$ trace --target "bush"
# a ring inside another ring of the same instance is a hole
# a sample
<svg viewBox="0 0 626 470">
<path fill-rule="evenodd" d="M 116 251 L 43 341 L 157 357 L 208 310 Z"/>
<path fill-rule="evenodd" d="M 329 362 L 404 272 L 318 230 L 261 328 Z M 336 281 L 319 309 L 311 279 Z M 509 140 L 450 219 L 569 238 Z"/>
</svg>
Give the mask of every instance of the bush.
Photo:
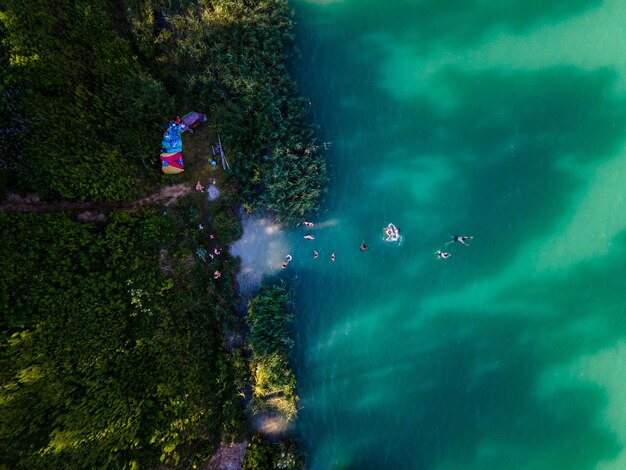
<svg viewBox="0 0 626 470">
<path fill-rule="evenodd" d="M 255 413 L 271 409 L 283 413 L 288 420 L 294 418 L 297 412 L 295 391 L 296 381 L 295 376 L 289 366 L 288 355 L 293 342 L 289 326 L 292 316 L 286 310 L 289 298 L 283 284 L 276 286 L 263 286 L 257 296 L 250 301 L 247 320 L 250 327 L 249 340 L 252 351 L 252 357 L 250 365 L 252 376 L 252 399 L 250 405 L 251 410 Z"/>
</svg>

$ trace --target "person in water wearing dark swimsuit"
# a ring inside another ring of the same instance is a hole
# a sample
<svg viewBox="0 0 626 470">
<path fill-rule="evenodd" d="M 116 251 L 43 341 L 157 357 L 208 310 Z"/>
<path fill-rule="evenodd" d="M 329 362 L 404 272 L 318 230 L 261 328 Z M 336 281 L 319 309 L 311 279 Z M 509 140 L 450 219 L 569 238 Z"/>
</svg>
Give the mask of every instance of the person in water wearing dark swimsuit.
<svg viewBox="0 0 626 470">
<path fill-rule="evenodd" d="M 331 255 L 331 261 L 332 261 L 334 262 L 336 257 L 335 256 L 335 255 L 334 251 Z"/>
<path fill-rule="evenodd" d="M 319 255 L 317 251 L 315 249 L 313 253 L 313 258 L 316 259 L 317 259 Z"/>
<path fill-rule="evenodd" d="M 437 250 L 435 253 L 435 256 L 440 259 L 446 259 L 450 257 L 451 255 L 450 253 L 446 252 L 442 252 L 441 250 Z"/>
<path fill-rule="evenodd" d="M 466 246 L 470 245 L 466 242 L 469 240 L 473 239 L 473 236 L 464 236 L 454 235 L 453 237 L 452 235 L 452 240 L 447 242 L 446 245 L 453 243 L 458 242 Z"/>
<path fill-rule="evenodd" d="M 368 248 L 364 241 L 362 241 L 360 247 L 360 249 L 363 253 Z"/>
</svg>

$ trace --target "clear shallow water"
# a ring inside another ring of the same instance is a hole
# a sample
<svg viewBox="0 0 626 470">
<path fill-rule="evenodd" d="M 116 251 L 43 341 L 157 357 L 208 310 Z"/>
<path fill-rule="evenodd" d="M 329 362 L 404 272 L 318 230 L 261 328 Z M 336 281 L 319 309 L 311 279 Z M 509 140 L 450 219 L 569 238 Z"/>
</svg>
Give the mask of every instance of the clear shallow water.
<svg viewBox="0 0 626 470">
<path fill-rule="evenodd" d="M 290 277 L 297 310 L 295 359 L 302 408 L 297 428 L 309 452 L 311 468 L 437 468 L 543 468 L 547 469 L 626 468 L 626 184 L 626 30 L 626 3 L 618 1 L 560 0 L 530 2 L 434 0 L 294 0 L 302 59 L 294 67 L 303 95 L 311 97 L 311 113 L 329 143 L 330 190 L 311 242 L 302 226 L 286 236 L 294 259 L 283 275 Z M 432 259 L 451 234 L 475 235 L 472 247 L 448 246 L 453 256 L 446 261 Z M 382 241 L 382 226 L 393 221 L 406 237 L 403 247 L 389 247 Z M 366 253 L 358 251 L 362 239 L 370 245 Z M 313 261 L 313 248 L 321 254 Z"/>
</svg>

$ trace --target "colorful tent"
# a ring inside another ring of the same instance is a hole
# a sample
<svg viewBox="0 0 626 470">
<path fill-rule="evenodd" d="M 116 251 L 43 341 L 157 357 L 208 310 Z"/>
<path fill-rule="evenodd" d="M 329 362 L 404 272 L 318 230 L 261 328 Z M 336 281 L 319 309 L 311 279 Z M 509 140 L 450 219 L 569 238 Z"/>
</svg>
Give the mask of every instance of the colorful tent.
<svg viewBox="0 0 626 470">
<path fill-rule="evenodd" d="M 182 144 L 181 133 L 183 126 L 182 124 L 177 125 L 172 123 L 165 132 L 163 136 L 162 143 L 162 149 L 166 152 L 182 152 Z"/>
<path fill-rule="evenodd" d="M 177 120 L 178 124 L 172 121 L 167 129 L 164 133 L 161 146 L 161 152 L 162 171 L 167 174 L 177 174 L 184 171 L 184 167 L 182 155 L 182 142 L 181 133 L 194 128 L 201 123 L 207 121 L 206 115 L 201 113 L 194 112 L 190 112 L 180 120 Z"/>
<path fill-rule="evenodd" d="M 161 159 L 162 165 L 162 171 L 167 174 L 176 174 L 184 171 L 184 168 L 182 156 L 182 142 L 181 133 L 183 126 L 182 124 L 170 124 L 163 136 L 161 147 L 162 147 Z"/>
<path fill-rule="evenodd" d="M 201 113 L 195 112 L 190 112 L 182 117 L 182 123 L 183 127 L 182 132 L 195 128 L 198 125 L 202 123 L 207 121 L 206 115 Z"/>
<path fill-rule="evenodd" d="M 162 153 L 160 157 L 162 164 L 162 171 L 167 174 L 177 174 L 183 172 L 184 168 L 182 156 L 182 152 L 174 152 L 172 153 Z"/>
</svg>

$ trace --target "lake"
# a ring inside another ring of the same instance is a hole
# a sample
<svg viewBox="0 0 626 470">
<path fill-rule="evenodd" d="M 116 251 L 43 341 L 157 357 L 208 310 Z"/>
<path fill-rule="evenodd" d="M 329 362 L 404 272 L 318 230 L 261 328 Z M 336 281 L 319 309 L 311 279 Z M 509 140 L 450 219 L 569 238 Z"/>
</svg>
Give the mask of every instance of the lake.
<svg viewBox="0 0 626 470">
<path fill-rule="evenodd" d="M 306 447 L 311 469 L 455 469 L 522 468 L 551 469 L 626 469 L 626 265 L 626 31 L 626 1 L 532 0 L 524 2 L 479 0 L 295 0 L 297 45 L 302 55 L 291 65 L 302 94 L 311 100 L 310 119 L 320 126 L 320 138 L 328 144 L 329 190 L 312 230 L 301 226 L 287 234 L 293 259 L 286 274 L 296 307 L 294 361 L 301 407 L 296 430 Z M 403 244 L 385 242 L 383 227 L 395 223 L 403 237 Z M 448 243 L 454 234 L 474 236 L 468 246 Z M 451 253 L 449 260 L 434 257 L 437 249 Z M 362 240 L 369 246 L 364 253 L 358 248 Z"/>
</svg>

